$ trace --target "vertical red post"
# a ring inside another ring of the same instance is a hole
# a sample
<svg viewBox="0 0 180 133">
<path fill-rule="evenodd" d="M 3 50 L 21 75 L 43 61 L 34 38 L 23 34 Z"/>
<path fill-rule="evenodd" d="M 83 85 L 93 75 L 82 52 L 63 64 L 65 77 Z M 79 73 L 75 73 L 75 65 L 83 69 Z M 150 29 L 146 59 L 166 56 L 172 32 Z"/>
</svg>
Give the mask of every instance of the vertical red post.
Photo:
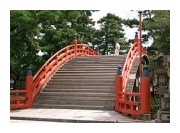
<svg viewBox="0 0 180 133">
<path fill-rule="evenodd" d="M 68 54 L 67 55 L 68 50 L 66 48 L 65 51 L 64 51 L 67 58 Z"/>
<path fill-rule="evenodd" d="M 76 57 L 77 55 L 77 40 L 75 38 L 73 41 L 74 47 L 74 51 Z"/>
<path fill-rule="evenodd" d="M 87 50 L 86 55 L 89 55 L 89 47 L 87 47 Z"/>
<path fill-rule="evenodd" d="M 142 77 L 141 79 L 140 90 L 141 94 L 140 98 L 141 100 L 140 99 L 141 103 L 141 114 L 149 114 L 150 112 L 150 81 L 149 77 Z"/>
<path fill-rule="evenodd" d="M 137 12 L 139 13 L 139 49 L 140 59 L 139 66 L 140 64 L 139 68 L 140 78 L 141 80 L 142 74 L 142 47 L 141 49 L 142 43 L 142 11 Z"/>
<path fill-rule="evenodd" d="M 119 104 L 118 100 L 122 98 L 122 94 L 119 93 L 122 92 L 123 88 L 122 87 L 122 75 L 116 75 L 115 79 L 116 83 L 116 88 L 115 93 L 116 91 L 115 98 L 115 111 L 117 111 L 118 113 L 119 109 Z"/>
<path fill-rule="evenodd" d="M 26 91 L 27 89 L 26 95 L 27 99 L 26 103 L 27 107 L 31 107 L 32 105 L 32 101 L 33 103 L 32 99 L 33 101 L 32 96 L 32 88 L 33 78 L 32 74 L 31 69 L 27 69 L 26 83 Z"/>
</svg>

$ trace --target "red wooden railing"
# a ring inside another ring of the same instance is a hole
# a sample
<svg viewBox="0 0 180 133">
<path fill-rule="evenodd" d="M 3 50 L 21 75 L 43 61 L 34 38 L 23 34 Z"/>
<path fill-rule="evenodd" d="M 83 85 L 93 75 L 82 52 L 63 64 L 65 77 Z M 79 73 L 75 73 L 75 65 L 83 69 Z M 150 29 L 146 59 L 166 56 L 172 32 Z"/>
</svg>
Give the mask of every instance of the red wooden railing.
<svg viewBox="0 0 180 133">
<path fill-rule="evenodd" d="M 78 41 L 74 40 L 73 44 L 66 47 L 62 49 L 53 55 L 38 71 L 34 76 L 35 77 L 29 76 L 27 76 L 26 79 L 26 90 L 20 90 L 10 91 L 11 94 L 13 93 L 18 95 L 19 93 L 23 93 L 26 95 L 22 97 L 13 97 L 11 96 L 11 100 L 10 109 L 21 108 L 26 108 L 31 107 L 35 98 L 38 94 L 40 91 L 49 80 L 53 73 L 59 69 L 63 64 L 67 62 L 73 58 L 77 56 L 83 56 L 94 55 L 98 55 L 99 53 L 95 51 L 86 45 L 84 44 L 77 44 L 77 42 Z"/>
<path fill-rule="evenodd" d="M 123 92 L 125 88 L 126 87 L 129 74 L 131 70 L 133 63 L 133 62 L 139 53 L 138 50 L 138 44 L 139 43 L 135 42 L 130 49 L 126 58 L 124 66 L 122 70 L 123 82 L 122 81 Z"/>
<path fill-rule="evenodd" d="M 26 104 L 27 96 L 26 97 L 27 90 L 10 90 L 10 109 L 17 108 L 26 108 Z"/>
<path fill-rule="evenodd" d="M 89 55 L 97 55 L 97 54 L 94 50 L 87 46 L 83 44 L 77 44 L 76 40 L 73 44 L 64 48 L 53 55 L 40 69 L 33 78 L 32 93 L 32 100 L 34 100 L 35 96 L 39 93 L 40 89 L 45 85 L 55 71 L 60 68 L 60 66 L 71 59 L 76 56 Z"/>
<path fill-rule="evenodd" d="M 137 56 L 139 56 L 139 47 L 138 40 L 135 40 L 134 44 L 133 44 L 128 53 L 126 59 L 122 70 L 123 82 L 123 91 L 124 91 L 127 84 L 128 79 L 129 75 L 130 72 L 134 61 Z M 142 48 L 140 48 L 141 50 L 143 55 L 144 55 L 148 52 L 145 50 L 144 49 L 142 45 L 140 47 Z"/>
<path fill-rule="evenodd" d="M 149 78 L 146 78 L 142 77 L 140 83 L 141 83 L 139 87 L 140 92 L 137 93 L 133 92 L 125 92 L 125 90 L 129 76 L 130 71 L 131 71 L 134 60 L 140 55 L 140 49 L 143 55 L 147 54 L 147 53 L 142 46 L 143 45 L 139 45 L 139 41 L 136 37 L 134 43 L 128 53 L 124 66 L 122 70 L 122 75 L 117 75 L 115 81 L 116 79 L 116 88 L 115 107 L 115 111 L 120 112 L 126 115 L 131 115 L 138 119 L 140 119 L 140 115 L 142 114 L 146 114 L 150 113 L 150 91 Z M 135 99 L 140 99 L 137 101 L 132 101 L 132 97 L 135 97 Z"/>
</svg>

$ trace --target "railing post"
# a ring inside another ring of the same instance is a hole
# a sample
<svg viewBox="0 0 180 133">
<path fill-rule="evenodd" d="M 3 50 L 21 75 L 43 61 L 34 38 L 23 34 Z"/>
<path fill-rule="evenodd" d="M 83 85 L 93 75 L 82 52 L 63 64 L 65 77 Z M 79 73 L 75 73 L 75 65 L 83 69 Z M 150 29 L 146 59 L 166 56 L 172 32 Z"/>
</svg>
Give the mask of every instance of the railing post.
<svg viewBox="0 0 180 133">
<path fill-rule="evenodd" d="M 147 49 L 148 48 L 144 47 L 145 54 L 147 55 L 148 53 L 147 54 Z"/>
<path fill-rule="evenodd" d="M 134 43 L 138 43 L 138 32 L 135 32 L 135 34 Z"/>
<path fill-rule="evenodd" d="M 27 89 L 26 95 L 27 99 L 26 103 L 27 107 L 31 107 L 32 105 L 32 87 L 33 79 L 32 72 L 32 68 L 30 67 L 27 68 L 26 82 L 26 91 Z"/>
<path fill-rule="evenodd" d="M 146 116 L 145 115 L 150 114 L 150 81 L 149 77 L 148 66 L 146 65 L 143 66 L 143 71 L 141 80 L 140 89 L 141 95 L 140 97 L 141 101 L 140 99 L 141 103 L 141 115 L 143 115 L 145 116 L 142 116 L 143 118 L 144 119 L 148 119 L 143 117 L 148 117 Z"/>
<path fill-rule="evenodd" d="M 77 55 L 77 41 L 76 36 L 74 36 L 73 40 L 74 48 L 74 52 L 76 58 Z"/>
<path fill-rule="evenodd" d="M 139 45 L 138 43 L 139 47 L 139 54 L 140 58 L 139 63 L 139 68 L 140 80 L 142 76 L 142 11 L 137 12 L 139 13 Z"/>
<path fill-rule="evenodd" d="M 99 55 L 99 48 L 100 47 L 96 46 L 95 51 L 96 51 L 96 55 Z"/>
<path fill-rule="evenodd" d="M 115 111 L 117 111 L 118 113 L 119 109 L 119 102 L 118 99 L 119 101 L 122 97 L 122 94 L 119 93 L 122 92 L 123 88 L 122 87 L 122 82 L 123 84 L 122 79 L 122 74 L 121 76 L 122 72 L 122 66 L 118 66 L 117 73 L 117 74 L 115 78 L 116 85 L 115 92 L 116 92 L 115 97 Z"/>
</svg>

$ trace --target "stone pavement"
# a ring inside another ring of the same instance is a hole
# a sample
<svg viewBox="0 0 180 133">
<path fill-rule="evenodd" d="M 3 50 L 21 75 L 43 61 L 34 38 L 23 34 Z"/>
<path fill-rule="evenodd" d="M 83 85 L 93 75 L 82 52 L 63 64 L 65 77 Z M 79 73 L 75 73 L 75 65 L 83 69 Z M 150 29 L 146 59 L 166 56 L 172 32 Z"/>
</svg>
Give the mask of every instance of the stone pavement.
<svg viewBox="0 0 180 133">
<path fill-rule="evenodd" d="M 27 120 L 27 122 L 32 121 L 37 121 L 60 122 L 67 122 L 86 123 L 97 123 L 95 122 L 102 123 L 108 123 L 121 122 L 125 123 L 134 122 L 143 122 L 135 120 L 132 118 L 124 116 L 121 114 L 114 111 L 110 111 L 94 110 L 88 110 L 62 109 L 38 109 L 30 108 L 32 109 L 27 109 L 15 110 L 11 111 L 10 114 L 11 123 L 20 122 L 26 122 L 23 120 Z"/>
<path fill-rule="evenodd" d="M 56 122 L 42 121 L 36 121 L 32 120 L 34 121 L 30 120 L 10 120 L 10 123 L 41 123 L 39 122 L 44 123 L 58 123 L 60 122 Z"/>
</svg>

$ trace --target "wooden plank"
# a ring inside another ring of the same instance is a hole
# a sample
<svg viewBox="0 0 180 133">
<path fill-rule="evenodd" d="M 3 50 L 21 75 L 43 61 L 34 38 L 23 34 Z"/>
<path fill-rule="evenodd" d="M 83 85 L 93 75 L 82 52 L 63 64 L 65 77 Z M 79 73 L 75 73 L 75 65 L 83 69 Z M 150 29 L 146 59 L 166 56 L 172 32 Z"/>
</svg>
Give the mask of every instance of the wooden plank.
<svg viewBox="0 0 180 133">
<path fill-rule="evenodd" d="M 10 90 L 10 93 L 26 93 L 28 91 L 26 90 Z"/>
<path fill-rule="evenodd" d="M 22 100 L 26 100 L 28 98 L 24 97 L 11 97 L 10 99 L 11 101 Z"/>
</svg>

